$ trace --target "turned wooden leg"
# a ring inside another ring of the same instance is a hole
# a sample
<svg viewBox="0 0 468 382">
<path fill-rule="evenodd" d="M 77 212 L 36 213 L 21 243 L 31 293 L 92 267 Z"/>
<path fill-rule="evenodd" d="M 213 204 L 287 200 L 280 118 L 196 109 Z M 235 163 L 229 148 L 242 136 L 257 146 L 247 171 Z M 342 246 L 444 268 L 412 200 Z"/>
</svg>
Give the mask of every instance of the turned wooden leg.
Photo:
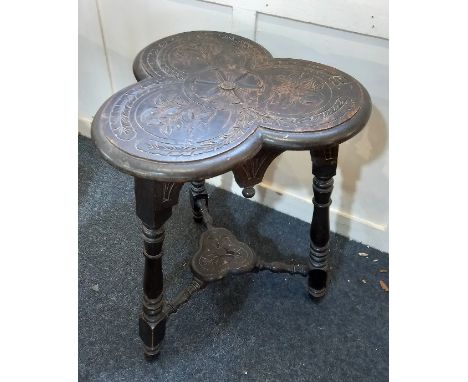
<svg viewBox="0 0 468 382">
<path fill-rule="evenodd" d="M 194 220 L 198 223 L 202 223 L 202 214 L 199 207 L 196 202 L 197 200 L 202 199 L 206 200 L 206 204 L 208 204 L 208 194 L 205 185 L 205 180 L 201 180 L 199 181 L 192 181 L 190 189 L 190 200 L 192 208 Z"/>
<path fill-rule="evenodd" d="M 162 313 L 163 303 L 163 292 L 162 249 L 164 237 L 164 224 L 172 214 L 172 206 L 177 203 L 180 190 L 182 183 L 165 183 L 139 178 L 135 178 L 136 213 L 142 222 L 142 230 L 144 245 L 143 253 L 145 258 L 143 285 L 143 305 L 139 320 L 139 333 L 144 345 L 144 353 L 147 359 L 152 359 L 159 353 L 161 344 L 164 337 L 166 321 Z"/>
<path fill-rule="evenodd" d="M 313 200 L 314 208 L 310 232 L 310 244 L 309 265 L 310 269 L 308 277 L 308 290 L 311 297 L 317 298 L 321 297 L 326 293 L 328 281 L 328 265 L 330 229 L 329 216 L 329 207 L 331 204 L 331 195 L 333 187 L 333 177 L 336 173 L 338 152 L 338 146 L 322 148 L 314 149 L 310 151 L 312 162 L 312 172 L 314 176 L 313 183 L 313 190 L 314 196 Z"/>
</svg>

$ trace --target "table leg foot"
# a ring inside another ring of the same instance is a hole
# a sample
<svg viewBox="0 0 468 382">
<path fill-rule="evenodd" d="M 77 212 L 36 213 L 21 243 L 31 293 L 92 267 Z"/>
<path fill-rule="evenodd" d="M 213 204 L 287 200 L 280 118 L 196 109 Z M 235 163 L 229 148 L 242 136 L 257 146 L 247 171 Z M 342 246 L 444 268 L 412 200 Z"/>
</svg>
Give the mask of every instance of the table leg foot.
<svg viewBox="0 0 468 382">
<path fill-rule="evenodd" d="M 143 252 L 145 260 L 143 282 L 143 300 L 142 309 L 139 320 L 139 334 L 144 346 L 145 357 L 150 358 L 156 357 L 160 350 L 161 344 L 164 338 L 166 322 L 166 317 L 163 312 L 163 279 L 162 260 L 163 254 L 162 249 L 164 238 L 164 224 L 172 214 L 172 207 L 177 203 L 182 183 L 165 183 L 139 178 L 135 178 L 136 213 L 142 222 L 142 233 L 144 248 Z"/>
</svg>

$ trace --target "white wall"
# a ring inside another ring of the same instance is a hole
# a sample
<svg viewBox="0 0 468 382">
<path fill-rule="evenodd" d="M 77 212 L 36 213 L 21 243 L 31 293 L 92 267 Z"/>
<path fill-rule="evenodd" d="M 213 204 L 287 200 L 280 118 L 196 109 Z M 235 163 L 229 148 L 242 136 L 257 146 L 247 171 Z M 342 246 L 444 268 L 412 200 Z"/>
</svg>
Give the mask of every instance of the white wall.
<svg viewBox="0 0 468 382">
<path fill-rule="evenodd" d="M 86 132 L 89 128 L 90 121 L 97 109 L 109 96 L 113 91 L 111 84 L 111 77 L 107 69 L 106 56 L 101 32 L 97 5 L 95 0 L 79 0 L 79 38 L 78 42 L 79 46 L 79 81 L 78 85 L 79 89 L 79 126 L 82 131 Z"/>
<path fill-rule="evenodd" d="M 357 136 L 340 146 L 339 171 L 335 179 L 331 219 L 333 230 L 382 250 L 388 250 L 388 40 L 378 36 L 388 36 L 387 1 L 375 1 L 365 11 L 352 13 L 356 23 L 350 23 L 349 9 L 361 9 L 369 0 L 331 1 L 327 14 L 322 1 L 298 1 L 295 8 L 287 7 L 288 15 L 297 19 L 316 22 L 320 25 L 279 17 L 274 14 L 285 14 L 281 7 L 292 3 L 281 0 L 272 0 L 265 2 L 237 0 L 213 0 L 209 2 L 194 0 L 80 0 L 80 20 L 79 107 L 80 131 L 89 136 L 89 121 L 104 99 L 118 89 L 135 82 L 132 72 L 132 60 L 139 50 L 151 42 L 172 34 L 190 30 L 216 30 L 237 33 L 256 40 L 267 48 L 276 57 L 304 58 L 336 67 L 356 77 L 369 90 L 373 103 L 373 112 L 368 126 Z M 267 172 L 263 183 L 258 187 L 254 200 L 309 222 L 312 214 L 312 180 L 310 158 L 308 152 L 287 152 L 275 160 Z M 230 173 L 210 180 L 214 184 L 241 194 Z M 359 34 L 334 28 L 356 30 L 366 34 Z M 302 13 L 299 4 L 311 4 Z M 235 8 L 214 3 L 233 4 Z M 318 8 L 311 10 L 314 3 Z"/>
</svg>

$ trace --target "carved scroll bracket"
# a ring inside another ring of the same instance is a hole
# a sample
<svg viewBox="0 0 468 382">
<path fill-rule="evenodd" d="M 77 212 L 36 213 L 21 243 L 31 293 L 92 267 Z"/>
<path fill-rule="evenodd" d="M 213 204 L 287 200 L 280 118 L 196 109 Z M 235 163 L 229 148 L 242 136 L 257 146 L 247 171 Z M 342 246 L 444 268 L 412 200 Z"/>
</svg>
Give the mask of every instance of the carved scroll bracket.
<svg viewBox="0 0 468 382">
<path fill-rule="evenodd" d="M 234 177 L 238 185 L 244 189 L 242 193 L 244 197 L 249 198 L 253 197 L 255 193 L 253 186 L 262 182 L 264 176 L 268 168 L 275 158 L 280 155 L 283 151 L 281 150 L 267 148 L 263 148 L 252 158 L 245 161 L 234 169 L 233 170 Z"/>
</svg>

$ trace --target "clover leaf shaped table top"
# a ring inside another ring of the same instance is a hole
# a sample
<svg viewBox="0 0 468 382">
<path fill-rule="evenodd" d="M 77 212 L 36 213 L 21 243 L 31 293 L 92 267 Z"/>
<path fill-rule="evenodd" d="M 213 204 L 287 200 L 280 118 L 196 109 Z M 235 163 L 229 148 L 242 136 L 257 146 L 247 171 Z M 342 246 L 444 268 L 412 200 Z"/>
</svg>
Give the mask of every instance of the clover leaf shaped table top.
<svg viewBox="0 0 468 382">
<path fill-rule="evenodd" d="M 208 178 L 228 171 L 252 157 L 264 146 L 285 150 L 307 150 L 314 147 L 338 144 L 357 134 L 366 124 L 370 116 L 371 104 L 368 92 L 356 79 L 332 67 L 304 60 L 284 58 L 273 58 L 267 50 L 255 42 L 239 36 L 222 32 L 199 31 L 181 33 L 161 39 L 143 49 L 135 58 L 133 70 L 138 82 L 119 91 L 108 99 L 99 110 L 92 123 L 92 137 L 105 159 L 121 170 L 135 176 L 164 181 L 185 181 Z"/>
</svg>

